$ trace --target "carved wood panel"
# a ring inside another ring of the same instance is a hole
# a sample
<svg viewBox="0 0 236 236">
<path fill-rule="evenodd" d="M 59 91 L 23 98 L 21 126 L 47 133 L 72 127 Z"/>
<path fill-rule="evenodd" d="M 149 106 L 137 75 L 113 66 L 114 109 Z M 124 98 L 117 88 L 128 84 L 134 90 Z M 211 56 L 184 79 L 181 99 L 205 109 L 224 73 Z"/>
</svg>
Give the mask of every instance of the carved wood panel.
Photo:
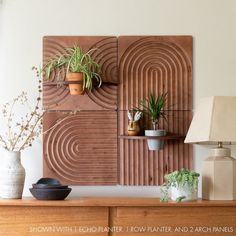
<svg viewBox="0 0 236 236">
<path fill-rule="evenodd" d="M 119 135 L 126 135 L 127 131 L 127 110 L 131 109 L 139 105 L 140 100 L 147 98 L 151 93 L 157 95 L 168 92 L 168 99 L 165 109 L 168 110 L 168 123 L 162 122 L 159 128 L 164 128 L 169 132 L 185 135 L 191 121 L 192 111 L 192 37 L 188 36 L 123 36 L 118 38 L 118 50 L 119 72 L 120 83 L 119 86 Z M 153 152 L 148 150 L 147 142 L 143 140 L 134 140 L 120 139 L 119 146 L 119 152 L 120 184 L 125 185 L 157 185 L 163 183 L 163 177 L 166 172 L 172 171 L 183 167 L 192 168 L 192 147 L 180 141 L 168 141 L 163 150 Z M 147 127 L 148 122 L 146 119 L 143 123 Z"/>
<path fill-rule="evenodd" d="M 118 81 L 117 66 L 117 37 L 97 36 L 47 36 L 43 38 L 43 59 L 44 65 L 51 58 L 54 56 L 64 52 L 64 49 L 76 45 L 80 46 L 85 52 L 93 48 L 98 49 L 91 53 L 92 58 L 100 65 L 102 71 L 101 75 L 104 82 L 102 88 L 95 88 L 92 92 L 88 92 L 83 96 L 78 97 L 70 95 L 68 86 L 50 85 L 44 82 L 43 97 L 43 105 L 45 110 L 75 110 L 73 109 L 82 110 L 115 110 L 117 107 L 117 85 Z M 57 71 L 54 71 L 51 75 L 49 81 L 54 82 L 58 81 Z M 65 74 L 61 74 L 60 77 L 65 80 Z"/>
<path fill-rule="evenodd" d="M 43 38 L 43 53 L 44 63 L 52 56 L 64 51 L 64 48 L 79 45 L 86 51 L 92 48 L 98 48 L 92 56 L 102 67 L 102 77 L 104 82 L 101 88 L 96 88 L 82 96 L 70 96 L 68 86 L 57 86 L 44 83 L 43 96 L 43 104 L 46 111 L 44 119 L 44 131 L 48 130 L 44 136 L 44 175 L 57 178 L 66 184 L 81 185 L 158 185 L 163 183 L 163 177 L 166 171 L 172 171 L 183 167 L 192 168 L 192 146 L 183 144 L 183 140 L 169 141 L 163 150 L 153 152 L 148 150 L 146 140 L 132 140 L 118 139 L 118 135 L 126 135 L 127 125 L 127 110 L 138 105 L 140 100 L 148 97 L 150 93 L 157 95 L 168 91 L 168 102 L 165 109 L 168 110 L 168 123 L 161 122 L 160 127 L 177 134 L 185 135 L 188 129 L 192 115 L 192 37 L 188 36 L 125 36 L 119 37 L 93 36 L 48 36 Z M 52 72 L 49 82 L 56 82 L 56 72 Z M 68 115 L 68 111 L 81 110 L 77 115 Z M 148 121 L 144 118 L 141 122 L 147 127 Z M 56 122 L 60 124 L 55 126 Z"/>
<path fill-rule="evenodd" d="M 112 185 L 117 184 L 117 113 L 114 111 L 82 111 L 74 115 L 63 112 L 46 112 L 44 118 L 43 124 L 44 130 L 44 176 L 53 177 L 59 179 L 62 183 L 70 185 Z"/>
</svg>

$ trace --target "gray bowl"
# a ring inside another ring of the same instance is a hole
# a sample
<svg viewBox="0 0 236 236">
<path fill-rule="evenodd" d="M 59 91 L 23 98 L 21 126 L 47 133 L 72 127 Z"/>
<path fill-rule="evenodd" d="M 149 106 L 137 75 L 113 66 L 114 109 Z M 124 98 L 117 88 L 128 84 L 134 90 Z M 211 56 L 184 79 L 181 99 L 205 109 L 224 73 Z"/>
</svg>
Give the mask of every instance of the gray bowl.
<svg viewBox="0 0 236 236">
<path fill-rule="evenodd" d="M 54 185 L 40 184 L 32 184 L 32 187 L 35 189 L 64 189 L 68 188 L 68 185 Z"/>
<path fill-rule="evenodd" d="M 68 196 L 72 189 L 71 188 L 59 189 L 53 189 L 35 188 L 31 188 L 29 189 L 32 195 L 38 200 L 63 200 Z"/>
<path fill-rule="evenodd" d="M 37 184 L 50 185 L 54 185 L 52 186 L 56 185 L 57 186 L 62 184 L 57 180 L 52 178 L 42 178 L 40 179 L 35 183 Z"/>
</svg>

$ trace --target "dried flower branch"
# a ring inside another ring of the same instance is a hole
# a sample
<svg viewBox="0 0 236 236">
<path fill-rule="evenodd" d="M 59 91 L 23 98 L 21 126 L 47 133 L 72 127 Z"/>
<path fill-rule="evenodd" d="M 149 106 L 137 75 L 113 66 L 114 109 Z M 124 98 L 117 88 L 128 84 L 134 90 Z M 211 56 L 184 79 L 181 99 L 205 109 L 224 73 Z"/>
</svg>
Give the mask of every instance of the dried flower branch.
<svg viewBox="0 0 236 236">
<path fill-rule="evenodd" d="M 38 95 L 37 99 L 36 104 L 33 109 L 31 109 L 26 92 L 23 92 L 11 101 L 3 105 L 2 112 L 2 118 L 6 124 L 6 131 L 4 134 L 0 134 L 0 146 L 9 151 L 20 151 L 30 147 L 35 139 L 40 136 L 42 129 L 42 119 L 44 114 L 41 108 L 42 85 L 42 81 L 41 77 L 42 75 L 41 70 L 34 66 L 32 70 L 36 72 L 36 76 L 38 80 Z M 44 134 L 52 130 L 68 118 L 68 116 L 66 116 L 56 121 L 56 122 L 53 126 L 44 132 Z M 28 110 L 25 115 L 20 116 L 22 109 L 18 113 L 15 109 L 20 107 L 18 106 L 23 106 L 21 107 Z M 75 111 L 63 112 L 66 114 L 75 115 L 80 111 L 76 110 Z"/>
<path fill-rule="evenodd" d="M 38 95 L 36 105 L 32 111 L 28 102 L 27 92 L 23 92 L 11 101 L 3 105 L 2 114 L 3 119 L 6 124 L 7 130 L 4 135 L 0 134 L 0 145 L 7 150 L 12 151 L 20 151 L 32 145 L 32 142 L 40 135 L 42 127 L 42 120 L 43 114 L 41 109 L 39 109 L 41 98 L 42 89 L 40 76 L 36 67 L 31 68 L 36 71 L 39 84 L 38 87 Z M 20 113 L 25 109 L 27 109 L 26 114 L 19 117 Z M 22 105 L 20 112 L 17 112 L 16 109 L 20 107 Z"/>
</svg>

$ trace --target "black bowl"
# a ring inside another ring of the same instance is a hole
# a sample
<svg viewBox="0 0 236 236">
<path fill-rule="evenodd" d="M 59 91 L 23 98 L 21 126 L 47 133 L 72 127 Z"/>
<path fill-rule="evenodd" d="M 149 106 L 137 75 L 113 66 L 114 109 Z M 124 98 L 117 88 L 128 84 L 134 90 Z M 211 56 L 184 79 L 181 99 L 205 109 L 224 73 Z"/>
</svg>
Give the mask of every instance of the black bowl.
<svg viewBox="0 0 236 236">
<path fill-rule="evenodd" d="M 61 189 L 43 189 L 31 188 L 29 189 L 32 195 L 38 200 L 63 200 L 68 196 L 72 189 L 71 188 Z"/>
<path fill-rule="evenodd" d="M 35 189 L 67 189 L 68 187 L 68 185 L 53 185 L 39 184 L 32 184 L 32 187 Z"/>
<path fill-rule="evenodd" d="M 61 184 L 58 180 L 51 178 L 43 178 L 39 179 L 36 183 L 36 184 L 49 185 L 57 186 L 61 186 Z"/>
</svg>

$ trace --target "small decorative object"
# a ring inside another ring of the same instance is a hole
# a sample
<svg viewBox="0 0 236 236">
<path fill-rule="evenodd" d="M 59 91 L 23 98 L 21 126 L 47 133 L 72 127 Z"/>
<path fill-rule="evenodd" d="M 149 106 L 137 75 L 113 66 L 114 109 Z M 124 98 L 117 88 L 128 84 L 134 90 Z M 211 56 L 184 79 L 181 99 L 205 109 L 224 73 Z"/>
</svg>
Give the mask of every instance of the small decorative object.
<svg viewBox="0 0 236 236">
<path fill-rule="evenodd" d="M 201 99 L 199 106 L 197 108 L 185 140 L 185 143 L 214 144 L 219 146 L 211 149 L 211 156 L 203 162 L 202 175 L 202 198 L 209 200 L 236 200 L 236 159 L 231 157 L 230 149 L 223 147 L 223 142 L 226 143 L 236 142 L 236 97 L 226 96 L 215 96 Z"/>
<path fill-rule="evenodd" d="M 5 155 L 2 163 L 0 169 L 0 196 L 3 198 L 15 199 L 22 198 L 22 194 L 24 185 L 25 177 L 25 171 L 21 163 L 21 151 L 31 146 L 36 137 L 38 137 L 41 132 L 42 124 L 42 114 L 39 110 L 40 96 L 41 90 L 41 86 L 39 83 L 39 95 L 37 99 L 37 103 L 33 110 L 29 108 L 30 106 L 28 102 L 27 94 L 23 92 L 17 97 L 4 105 L 2 110 L 3 120 L 7 127 L 6 132 L 0 135 L 0 144 L 5 150 Z M 27 109 L 26 115 L 21 115 L 25 108 Z"/>
<path fill-rule="evenodd" d="M 166 106 L 167 94 L 168 93 L 166 93 L 159 96 L 156 96 L 151 94 L 148 99 L 146 99 L 140 102 L 140 104 L 142 107 L 143 112 L 144 112 L 148 115 L 151 120 L 153 126 L 153 130 L 145 130 L 145 136 L 155 137 L 160 136 L 165 136 L 166 134 L 166 130 L 161 129 L 157 129 L 157 127 L 159 123 L 161 118 L 164 118 L 166 121 L 166 115 L 164 109 L 165 104 Z M 163 149 L 164 145 L 164 141 L 163 140 L 151 139 L 152 138 L 148 139 L 148 144 L 149 150 L 156 150 Z"/>
<path fill-rule="evenodd" d="M 33 188 L 30 188 L 30 191 L 35 198 L 39 200 L 63 200 L 68 196 L 72 189 L 67 186 L 61 184 L 58 180 L 51 178 L 41 178 L 41 179 L 36 182 L 38 183 L 32 184 Z"/>
<path fill-rule="evenodd" d="M 129 122 L 128 127 L 128 135 L 131 136 L 137 136 L 140 132 L 140 130 L 139 121 L 142 116 L 142 112 L 140 111 L 128 111 L 128 118 Z"/>
<path fill-rule="evenodd" d="M 183 201 L 188 201 L 197 200 L 198 196 L 198 186 L 199 178 L 200 174 L 194 171 L 190 171 L 186 169 L 180 169 L 182 170 L 172 172 L 172 173 L 165 175 L 165 178 L 166 182 L 162 187 L 162 196 L 161 201 L 168 201 L 169 198 L 168 191 L 170 188 L 171 196 L 171 200 L 178 202 Z"/>
<path fill-rule="evenodd" d="M 98 87 L 101 87 L 102 81 L 100 74 L 100 67 L 92 58 L 90 54 L 96 49 L 92 49 L 84 53 L 79 46 L 75 46 L 71 48 L 65 48 L 65 53 L 63 54 L 57 55 L 46 63 L 42 70 L 46 73 L 46 78 L 49 79 L 52 71 L 58 69 L 59 73 L 57 75 L 60 79 L 62 73 L 60 72 L 65 71 L 66 75 L 69 85 L 71 95 L 80 95 L 84 94 L 86 88 L 90 91 L 93 87 L 93 79 L 96 79 L 98 83 Z"/>
</svg>

